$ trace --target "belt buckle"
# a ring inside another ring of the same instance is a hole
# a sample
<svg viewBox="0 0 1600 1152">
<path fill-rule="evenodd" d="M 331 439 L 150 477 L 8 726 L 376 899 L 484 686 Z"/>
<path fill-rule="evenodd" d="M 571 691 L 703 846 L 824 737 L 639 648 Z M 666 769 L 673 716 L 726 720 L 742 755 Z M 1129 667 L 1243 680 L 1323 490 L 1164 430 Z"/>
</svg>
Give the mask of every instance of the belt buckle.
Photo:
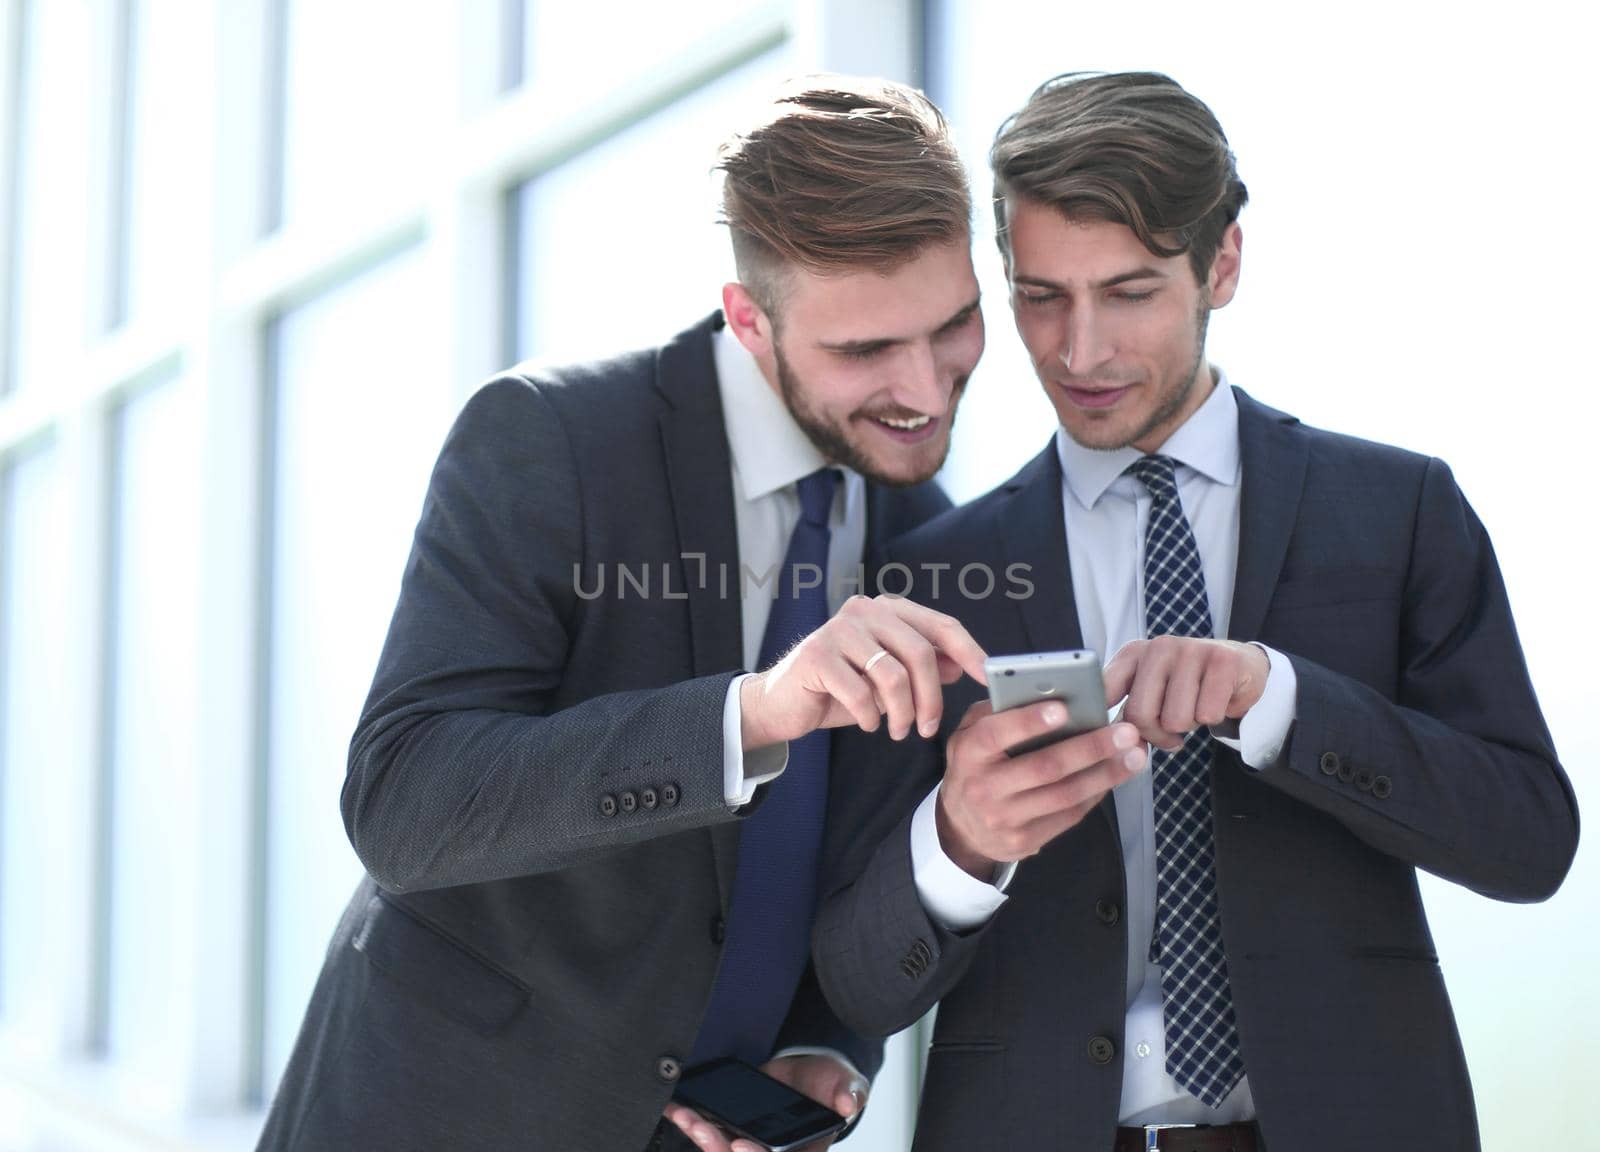
<svg viewBox="0 0 1600 1152">
<path fill-rule="evenodd" d="M 1199 1127 L 1201 1125 L 1190 1123 L 1159 1123 L 1143 1125 L 1146 1152 L 1160 1152 L 1160 1133 L 1165 1130 L 1172 1129 L 1190 1129 Z"/>
</svg>

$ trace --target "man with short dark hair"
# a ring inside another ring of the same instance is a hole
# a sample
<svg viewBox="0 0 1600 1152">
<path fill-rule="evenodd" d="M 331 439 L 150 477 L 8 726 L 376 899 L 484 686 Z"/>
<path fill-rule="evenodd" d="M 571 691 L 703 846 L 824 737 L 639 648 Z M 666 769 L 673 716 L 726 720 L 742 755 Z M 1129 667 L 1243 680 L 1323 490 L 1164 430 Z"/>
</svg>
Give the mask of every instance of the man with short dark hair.
<svg viewBox="0 0 1600 1152">
<path fill-rule="evenodd" d="M 471 398 L 447 439 L 433 476 L 385 649 L 352 743 L 341 808 L 353 843 L 368 871 L 338 929 L 262 1140 L 263 1148 L 607 1152 L 726 1143 L 705 1120 L 667 1104 L 686 1063 L 737 1055 L 847 1115 L 857 1112 L 882 1048 L 844 1028 L 822 1002 L 807 957 L 826 796 L 852 784 L 828 773 L 828 729 L 845 724 L 934 732 L 942 711 L 941 681 L 982 670 L 982 654 L 954 621 L 907 601 L 849 596 L 865 549 L 949 506 L 930 479 L 943 461 L 957 402 L 983 347 L 965 175 L 938 112 L 917 91 L 887 83 L 828 77 L 792 86 L 723 151 L 724 204 L 740 278 L 723 289 L 723 309 L 659 348 L 563 370 L 513 369 Z"/>
<path fill-rule="evenodd" d="M 862 734 L 838 741 L 880 802 L 837 813 L 838 873 L 820 914 L 814 950 L 822 985 L 842 1017 L 864 1031 L 893 1032 L 940 1001 L 915 1148 L 1320 1152 L 1478 1147 L 1472 1090 L 1416 882 L 1418 867 L 1502 901 L 1543 900 L 1560 885 L 1577 848 L 1577 806 L 1534 697 L 1489 539 L 1441 461 L 1307 427 L 1231 386 L 1203 351 L 1208 313 L 1232 299 L 1240 277 L 1244 191 L 1224 134 L 1208 107 L 1165 76 L 1068 74 L 1046 83 L 1000 131 L 993 148 L 996 222 L 1018 330 L 1060 421 L 1051 444 L 1009 483 L 889 546 L 885 557 L 917 572 L 978 562 L 1028 565 L 1032 597 L 970 599 L 952 582 L 913 595 L 959 618 L 990 653 L 1086 648 L 1114 654 L 1104 673 L 1108 700 L 1127 699 L 1118 723 L 1056 746 L 1107 749 L 1084 771 L 1003 750 L 1051 727 L 1048 704 L 995 715 L 976 703 L 944 746 L 887 747 Z M 947 728 L 979 691 L 961 683 L 947 692 Z M 1105 773 L 1121 774 L 1111 798 L 1100 800 Z"/>
</svg>

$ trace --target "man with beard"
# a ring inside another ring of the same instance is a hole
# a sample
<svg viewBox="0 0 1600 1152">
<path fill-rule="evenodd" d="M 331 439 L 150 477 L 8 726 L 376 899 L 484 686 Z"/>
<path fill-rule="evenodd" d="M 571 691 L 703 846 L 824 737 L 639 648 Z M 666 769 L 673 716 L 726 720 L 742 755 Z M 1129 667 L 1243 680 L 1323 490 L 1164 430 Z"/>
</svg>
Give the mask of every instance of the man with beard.
<svg viewBox="0 0 1600 1152">
<path fill-rule="evenodd" d="M 1120 723 L 1065 743 L 1107 741 L 1118 750 L 1093 769 L 1065 776 L 1039 752 L 1008 758 L 1003 751 L 1042 727 L 1021 713 L 1008 734 L 979 702 L 937 755 L 848 738 L 880 803 L 838 812 L 839 884 L 820 912 L 815 953 L 822 985 L 845 1021 L 884 1034 L 912 1022 L 941 997 L 915 1145 L 919 1151 L 1048 1148 L 1064 1152 L 1478 1148 L 1472 1088 L 1417 886 L 1418 867 L 1502 901 L 1544 900 L 1561 884 L 1577 845 L 1577 806 L 1531 687 L 1487 534 L 1439 460 L 1306 427 L 1233 387 L 1203 352 L 1208 313 L 1229 303 L 1240 279 L 1244 190 L 1222 129 L 1206 106 L 1163 75 L 1065 75 L 1046 83 L 1001 130 L 993 147 L 996 223 L 1018 330 L 1060 422 L 1050 445 L 1008 484 L 890 546 L 887 557 L 917 572 L 976 563 L 1029 565 L 1032 598 L 968 600 L 957 583 L 918 598 L 959 617 L 988 652 L 1089 648 L 1116 653 L 1104 672 L 1108 701 L 1127 696 Z M 959 683 L 946 695 L 951 727 L 978 690 Z M 1124 781 L 1102 802 L 1106 777 Z"/>
<path fill-rule="evenodd" d="M 686 1064 L 735 1054 L 846 1114 L 857 1112 L 882 1048 L 844 1029 L 822 1001 L 807 961 L 821 825 L 830 785 L 827 730 L 845 724 L 932 733 L 941 719 L 942 682 L 982 670 L 982 654 L 954 620 L 902 600 L 849 597 L 865 549 L 949 506 L 930 479 L 943 461 L 959 395 L 984 346 L 965 175 L 940 115 L 917 91 L 881 82 L 826 77 L 792 88 L 722 149 L 723 201 L 739 278 L 723 288 L 722 309 L 659 348 L 563 370 L 512 369 L 475 394 L 449 434 L 432 479 L 386 645 L 352 743 L 341 809 L 367 872 L 336 934 L 260 1146 L 273 1149 L 635 1149 L 722 1141 L 705 1121 L 667 1104 Z"/>
</svg>

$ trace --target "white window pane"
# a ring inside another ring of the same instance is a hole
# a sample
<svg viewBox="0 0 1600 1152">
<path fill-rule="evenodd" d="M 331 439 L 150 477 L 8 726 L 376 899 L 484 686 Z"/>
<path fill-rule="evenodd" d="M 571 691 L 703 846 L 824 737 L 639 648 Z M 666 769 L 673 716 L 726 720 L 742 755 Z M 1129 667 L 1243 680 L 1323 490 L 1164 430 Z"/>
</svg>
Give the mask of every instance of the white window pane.
<svg viewBox="0 0 1600 1152">
<path fill-rule="evenodd" d="M 330 934 L 361 872 L 345 834 L 338 807 L 347 750 L 386 633 L 431 468 L 455 410 L 455 395 L 446 377 L 438 307 L 421 254 L 406 254 L 284 317 L 276 330 L 276 430 L 268 781 L 268 889 L 265 1066 L 270 1092 L 287 1058 Z"/>
<path fill-rule="evenodd" d="M 130 30 L 131 106 L 128 120 L 127 313 L 131 318 L 179 304 L 178 293 L 195 291 L 202 282 L 203 235 L 196 229 L 207 190 L 205 162 L 210 150 L 199 136 L 209 128 L 202 112 L 210 95 L 207 78 L 212 59 L 211 43 L 194 35 L 194 22 L 186 17 L 183 5 L 151 0 L 133 0 L 129 9 Z"/>
<path fill-rule="evenodd" d="M 62 357 L 84 344 L 88 331 L 87 289 L 88 149 L 91 84 L 90 5 L 84 0 L 34 0 L 24 6 L 17 186 L 18 193 L 11 365 L 15 388 L 50 387 L 60 372 Z"/>
<path fill-rule="evenodd" d="M 523 0 L 522 83 L 548 92 L 585 92 L 629 82 L 659 62 L 715 35 L 718 28 L 766 5 L 758 0 L 683 0 L 674 4 L 647 4 L 634 1 L 582 4 L 552 0 Z"/>
<path fill-rule="evenodd" d="M 769 100 L 792 63 L 791 53 L 782 48 L 744 66 L 527 185 L 519 192 L 519 288 L 517 334 L 519 355 L 564 360 L 602 356 L 662 339 L 720 307 L 720 286 L 734 275 L 727 229 L 719 225 L 712 170 L 718 145 L 745 120 L 749 105 Z"/>
<path fill-rule="evenodd" d="M 53 914 L 51 887 L 40 874 L 51 822 L 39 817 L 48 810 L 50 781 L 59 773 L 60 734 L 68 724 L 84 722 L 81 703 L 65 700 L 62 635 L 65 631 L 66 538 L 61 505 L 60 470 L 55 452 L 47 447 L 16 460 L 1 483 L 0 535 L 0 1022 L 16 1025 L 49 1001 L 54 974 L 46 966 L 47 950 L 38 947 L 43 927 Z"/>
<path fill-rule="evenodd" d="M 427 0 L 282 0 L 286 5 L 284 144 L 281 218 L 286 224 L 309 215 L 338 214 L 420 180 L 438 160 L 437 144 L 452 115 L 452 22 L 461 18 L 454 5 Z"/>
<path fill-rule="evenodd" d="M 198 585 L 198 508 L 193 476 L 187 466 L 198 440 L 184 391 L 170 380 L 130 398 L 115 424 L 116 526 L 114 530 L 110 819 L 108 1012 L 105 1037 L 108 1058 L 148 1077 L 179 1062 L 171 1046 L 184 1040 L 171 1034 L 165 1023 L 178 1016 L 183 986 L 171 976 L 184 956 L 184 929 L 173 895 L 184 889 L 189 802 L 194 793 L 194 728 Z"/>
</svg>

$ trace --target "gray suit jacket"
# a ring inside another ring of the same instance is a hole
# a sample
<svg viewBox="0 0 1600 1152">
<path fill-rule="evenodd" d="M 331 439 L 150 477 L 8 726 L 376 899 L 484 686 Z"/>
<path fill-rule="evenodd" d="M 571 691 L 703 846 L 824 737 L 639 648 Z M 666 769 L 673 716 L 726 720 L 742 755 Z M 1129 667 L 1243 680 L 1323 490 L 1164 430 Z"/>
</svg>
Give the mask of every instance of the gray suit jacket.
<svg viewBox="0 0 1600 1152">
<path fill-rule="evenodd" d="M 1309 428 L 1238 393 L 1244 490 L 1231 636 L 1265 643 L 1288 655 L 1298 675 L 1297 720 L 1279 762 L 1258 774 L 1219 745 L 1211 784 L 1224 941 L 1246 1067 L 1267 1146 L 1298 1151 L 1475 1149 L 1479 1145 L 1469 1078 L 1417 886 L 1418 867 L 1498 899 L 1530 902 L 1550 895 L 1568 870 L 1579 836 L 1576 805 L 1533 694 L 1490 542 L 1442 462 Z M 1017 870 L 1006 904 L 983 929 L 957 937 L 928 920 L 915 893 L 909 856 L 908 814 L 940 775 L 939 744 L 903 749 L 864 735 L 836 744 L 836 763 L 877 799 L 829 814 L 837 869 L 816 930 L 814 956 L 824 988 L 843 1019 L 866 1032 L 891 1033 L 941 1000 L 917 1129 L 917 1152 L 1008 1150 L 1027 1147 L 1096 1152 L 1110 1148 L 1120 1102 L 1127 940 L 1121 843 L 1111 799 Z M 1030 598 L 967 600 L 947 576 L 936 605 L 960 617 L 987 651 L 1005 654 L 1081 646 L 1064 534 L 1059 461 L 1053 444 L 1008 484 L 891 545 L 895 562 L 1029 564 Z M 982 691 L 966 681 L 947 697 L 947 729 Z"/>
<path fill-rule="evenodd" d="M 338 928 L 262 1140 L 263 1149 L 640 1149 L 647 1143 L 698 1030 L 717 969 L 737 852 L 738 818 L 723 801 L 722 713 L 728 685 L 742 667 L 737 547 L 729 453 L 710 349 L 716 315 L 658 349 L 546 374 L 513 371 L 483 387 L 464 408 L 444 447 L 431 482 L 385 648 L 351 747 L 342 804 L 347 830 L 368 872 Z M 827 1010 L 808 971 L 779 1042 L 832 1045 L 875 1070 L 881 1047 L 850 1032 Z M 881 541 L 949 506 L 930 484 L 894 493 L 869 487 L 867 542 Z"/>
</svg>

